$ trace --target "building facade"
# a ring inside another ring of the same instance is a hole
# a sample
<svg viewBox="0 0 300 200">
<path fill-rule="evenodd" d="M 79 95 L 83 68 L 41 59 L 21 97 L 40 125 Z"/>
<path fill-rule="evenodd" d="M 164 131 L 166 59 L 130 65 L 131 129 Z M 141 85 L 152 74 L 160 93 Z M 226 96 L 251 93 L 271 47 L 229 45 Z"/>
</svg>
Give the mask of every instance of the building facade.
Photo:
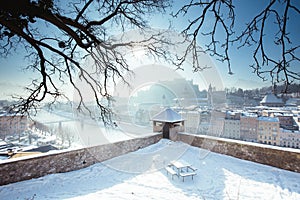
<svg viewBox="0 0 300 200">
<path fill-rule="evenodd" d="M 240 139 L 240 113 L 237 113 L 227 112 L 225 117 L 224 124 L 223 133 L 222 137 L 226 138 L 235 139 Z"/>
<path fill-rule="evenodd" d="M 300 132 L 298 131 L 293 131 L 284 129 L 280 129 L 280 146 L 284 147 L 297 148 L 299 149 L 300 147 Z"/>
<path fill-rule="evenodd" d="M 279 115 L 277 116 L 278 118 L 280 123 L 280 127 L 284 129 L 291 130 L 299 130 L 299 127 L 295 121 L 293 117 L 293 115 Z"/>
<path fill-rule="evenodd" d="M 5 138 L 5 137 L 13 135 L 17 135 L 27 130 L 28 126 L 28 117 L 23 115 L 6 114 L 6 113 L 0 115 L 0 134 L 1 138 Z"/>
<path fill-rule="evenodd" d="M 258 124 L 257 115 L 242 115 L 240 119 L 240 139 L 246 141 L 253 142 L 257 142 L 257 137 L 258 139 L 257 132 L 257 128 Z"/>
<path fill-rule="evenodd" d="M 258 128 L 257 126 L 258 136 L 257 141 L 260 143 L 278 146 L 280 144 L 280 140 L 279 136 L 280 126 L 279 119 L 274 117 L 266 117 L 262 116 L 257 118 L 258 122 Z"/>
</svg>

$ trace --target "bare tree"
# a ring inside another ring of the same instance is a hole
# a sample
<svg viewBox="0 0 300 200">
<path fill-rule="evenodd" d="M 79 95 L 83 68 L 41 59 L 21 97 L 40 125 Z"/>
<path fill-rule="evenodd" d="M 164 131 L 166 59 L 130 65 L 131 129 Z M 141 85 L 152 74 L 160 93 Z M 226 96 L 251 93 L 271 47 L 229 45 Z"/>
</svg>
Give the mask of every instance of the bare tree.
<svg viewBox="0 0 300 200">
<path fill-rule="evenodd" d="M 197 10 L 198 14 L 193 17 L 183 31 L 190 39 L 189 49 L 195 48 L 197 37 L 207 36 L 210 38 L 208 43 L 205 46 L 205 51 L 216 57 L 221 61 L 227 63 L 229 74 L 233 74 L 231 63 L 230 47 L 236 44 L 239 48 L 252 46 L 254 48 L 252 56 L 255 62 L 250 65 L 258 76 L 264 80 L 271 76 L 272 83 L 285 83 L 286 87 L 296 80 L 300 80 L 300 75 L 299 71 L 295 71 L 295 66 L 299 66 L 300 57 L 299 56 L 299 37 L 294 35 L 294 37 L 291 36 L 291 27 L 290 22 L 298 20 L 300 12 L 298 0 L 276 0 L 264 1 L 264 6 L 260 7 L 260 11 L 254 14 L 251 20 L 246 22 L 244 28 L 236 26 L 236 19 L 244 17 L 237 15 L 235 4 L 238 4 L 233 0 L 191 0 L 181 7 L 177 12 L 173 13 L 173 17 L 190 16 L 193 10 Z M 275 55 L 270 52 L 272 48 L 279 49 L 279 56 Z M 274 33 L 270 33 L 270 26 Z M 274 44 L 269 44 L 271 40 Z M 197 59 L 197 56 L 193 58 Z"/>
<path fill-rule="evenodd" d="M 161 37 L 160 33 L 149 34 L 140 41 L 122 41 L 116 40 L 111 36 L 132 28 L 137 28 L 141 30 L 141 34 L 147 30 L 147 17 L 152 14 L 164 12 L 170 5 L 170 0 L 88 0 L 66 1 L 42 0 L 11 0 L 9 4 L 5 0 L 0 0 L 0 48 L 2 56 L 6 56 L 14 51 L 19 51 L 21 47 L 27 54 L 26 58 L 29 62 L 28 68 L 36 72 L 41 76 L 35 80 L 26 88 L 29 92 L 28 96 L 18 96 L 18 102 L 17 107 L 20 112 L 27 112 L 32 108 L 37 108 L 41 102 L 50 99 L 52 103 L 64 96 L 60 86 L 67 83 L 72 85 L 79 98 L 76 106 L 78 110 L 86 110 L 91 113 L 90 109 L 84 100 L 83 94 L 76 81 L 76 76 L 90 88 L 94 100 L 100 110 L 100 119 L 106 124 L 110 124 L 112 111 L 102 99 L 111 101 L 112 97 L 108 90 L 108 85 L 120 79 L 126 82 L 123 75 L 131 69 L 124 54 L 136 45 L 144 47 L 149 53 L 165 59 L 180 68 L 187 58 L 192 55 L 194 71 L 203 70 L 207 66 L 201 66 L 197 56 L 205 50 L 222 61 L 227 63 L 229 74 L 232 74 L 230 55 L 231 44 L 239 44 L 240 48 L 248 46 L 254 46 L 254 63 L 252 67 L 259 77 L 265 78 L 264 74 L 269 74 L 274 82 L 285 82 L 287 86 L 294 80 L 300 80 L 299 72 L 292 71 L 291 67 L 299 64 L 299 44 L 293 41 L 289 34 L 288 23 L 295 17 L 299 16 L 300 12 L 295 0 L 270 0 L 246 25 L 239 33 L 235 25 L 236 12 L 233 0 L 191 0 L 172 15 L 179 18 L 183 15 L 189 15 L 191 10 L 197 8 L 199 15 L 189 23 L 183 31 L 187 37 L 189 44 L 183 54 L 171 56 L 165 45 L 173 44 L 167 37 Z M 274 44 L 281 49 L 280 57 L 275 59 L 273 55 L 268 54 L 269 50 L 266 46 L 266 24 L 272 22 L 277 30 L 273 38 Z M 209 36 L 210 40 L 206 45 L 206 49 L 202 49 L 197 46 L 197 36 Z M 93 71 L 86 70 L 83 64 L 83 59 L 93 57 Z M 213 20 L 208 29 L 204 27 L 209 18 Z M 222 37 L 218 38 L 218 32 L 225 32 Z"/>
<path fill-rule="evenodd" d="M 83 98 L 82 92 L 76 83 L 76 77 L 87 84 L 92 91 L 95 102 L 100 110 L 101 120 L 105 123 L 111 123 L 111 110 L 101 100 L 102 97 L 109 101 L 111 97 L 106 87 L 110 81 L 114 81 L 118 78 L 122 79 L 124 73 L 130 70 L 124 57 L 124 48 L 130 48 L 137 44 L 137 42 L 125 42 L 121 43 L 113 40 L 110 36 L 114 34 L 126 31 L 129 28 L 138 28 L 144 31 L 147 27 L 147 23 L 146 19 L 147 15 L 157 12 L 163 12 L 168 5 L 168 1 L 158 0 L 89 0 L 67 1 L 39 0 L 13 0 L 8 3 L 3 0 L 1 0 L 0 17 L 0 37 L 1 41 L 0 46 L 1 53 L 4 57 L 15 50 L 20 50 L 21 44 L 27 53 L 26 57 L 29 61 L 28 68 L 38 73 L 40 77 L 32 81 L 31 85 L 26 88 L 29 92 L 28 97 L 20 96 L 16 97 L 20 100 L 16 106 L 19 112 L 27 112 L 33 108 L 37 108 L 39 104 L 47 99 L 51 99 L 51 103 L 56 102 L 59 97 L 64 97 L 64 93 L 60 90 L 61 84 L 68 83 L 73 86 L 79 97 L 77 109 L 90 111 Z M 94 65 L 93 72 L 87 70 L 82 64 L 82 60 L 91 55 L 98 58 L 94 60 Z M 146 41 L 153 40 L 153 36 Z M 154 51 L 158 52 L 156 48 Z"/>
</svg>

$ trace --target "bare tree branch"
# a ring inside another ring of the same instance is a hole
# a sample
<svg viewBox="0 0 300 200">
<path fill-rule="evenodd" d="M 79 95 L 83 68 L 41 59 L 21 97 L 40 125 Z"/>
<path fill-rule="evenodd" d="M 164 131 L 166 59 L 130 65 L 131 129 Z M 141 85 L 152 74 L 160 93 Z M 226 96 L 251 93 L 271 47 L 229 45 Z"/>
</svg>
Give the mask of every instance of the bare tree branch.
<svg viewBox="0 0 300 200">
<path fill-rule="evenodd" d="M 217 0 L 205 1 L 196 1 L 192 0 L 190 3 L 185 5 L 174 14 L 172 15 L 175 17 L 180 17 L 180 14 L 187 15 L 190 9 L 197 8 L 200 12 L 199 16 L 192 20 L 188 25 L 182 32 L 187 35 L 191 42 L 187 49 L 187 51 L 196 47 L 197 36 L 201 35 L 206 36 L 210 36 L 210 42 L 207 42 L 205 51 L 216 57 L 221 61 L 226 62 L 228 66 L 229 74 L 232 74 L 229 53 L 230 39 L 233 33 L 233 31 L 235 16 L 234 7 L 231 0 L 227 0 L 221 1 Z M 225 32 L 225 39 L 223 42 L 219 41 L 216 37 L 218 28 Z M 205 26 L 206 21 L 208 21 L 207 18 L 213 18 L 213 22 L 210 23 L 211 29 L 206 29 Z M 194 63 L 200 63 L 197 61 L 198 55 L 193 58 L 195 59 Z M 201 67 L 196 65 L 194 68 L 197 69 L 197 68 L 201 69 Z"/>
<path fill-rule="evenodd" d="M 29 52 L 27 56 L 32 62 L 27 67 L 36 71 L 41 75 L 40 79 L 33 80 L 31 85 L 27 89 L 30 95 L 26 97 L 17 97 L 19 101 L 15 108 L 19 108 L 19 112 L 28 112 L 32 108 L 36 109 L 40 103 L 51 97 L 53 103 L 60 97 L 64 97 L 64 93 L 59 88 L 59 82 L 63 84 L 67 83 L 71 84 L 77 94 L 79 99 L 76 105 L 78 110 L 85 110 L 93 117 L 99 117 L 93 114 L 83 94 L 82 88 L 79 87 L 76 81 L 76 77 L 87 85 L 91 91 L 94 100 L 100 111 L 100 118 L 107 125 L 111 123 L 112 111 L 102 100 L 112 101 L 112 98 L 108 90 L 109 83 L 120 78 L 124 80 L 123 76 L 124 72 L 130 70 L 124 57 L 124 48 L 132 48 L 133 42 L 116 43 L 108 38 L 114 34 L 109 29 L 119 28 L 117 24 L 122 24 L 121 31 L 125 31 L 124 27 L 127 25 L 132 27 L 145 28 L 146 24 L 145 16 L 154 12 L 163 12 L 168 3 L 160 0 L 123 0 L 111 1 L 107 0 L 97 1 L 90 0 L 86 2 L 82 1 L 78 3 L 67 2 L 71 6 L 65 7 L 51 0 L 45 1 L 39 0 L 35 1 L 27 0 L 13 0 L 8 4 L 1 0 L 0 17 L 0 39 L 5 42 L 1 44 L 1 50 L 6 53 L 16 46 L 16 41 L 23 43 L 26 50 Z M 82 64 L 87 55 L 91 55 L 94 60 L 95 71 L 92 73 Z"/>
<path fill-rule="evenodd" d="M 299 16 L 300 12 L 298 5 L 294 0 L 270 0 L 265 6 L 261 7 L 261 11 L 246 23 L 245 28 L 237 27 L 235 23 L 236 18 L 241 18 L 244 16 L 236 16 L 236 7 L 233 5 L 237 3 L 232 0 L 199 0 L 201 1 L 192 0 L 183 6 L 173 15 L 175 17 L 188 16 L 192 9 L 198 9 L 199 15 L 189 22 L 189 23 L 183 31 L 191 38 L 190 48 L 198 36 L 210 36 L 210 41 L 207 42 L 205 51 L 209 52 L 219 60 L 227 63 L 229 74 L 233 74 L 230 58 L 230 45 L 238 44 L 238 48 L 254 47 L 253 58 L 254 64 L 250 65 L 253 69 L 257 76 L 265 80 L 271 76 L 271 83 L 279 83 L 283 82 L 287 86 L 291 84 L 294 80 L 300 80 L 300 73 L 290 69 L 299 65 L 299 41 L 295 40 L 296 37 L 292 38 L 288 29 L 289 22 L 297 20 L 295 17 Z M 280 56 L 274 54 L 271 45 L 280 50 Z M 276 30 L 276 34 L 272 35 L 272 30 Z M 273 40 L 273 44 L 269 43 Z"/>
</svg>

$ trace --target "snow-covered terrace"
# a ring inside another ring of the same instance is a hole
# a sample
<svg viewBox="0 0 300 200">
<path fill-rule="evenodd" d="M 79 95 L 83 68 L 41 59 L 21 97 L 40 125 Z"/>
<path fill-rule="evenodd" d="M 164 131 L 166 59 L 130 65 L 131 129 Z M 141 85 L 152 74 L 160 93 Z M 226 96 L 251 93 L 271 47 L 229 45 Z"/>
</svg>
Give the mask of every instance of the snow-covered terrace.
<svg viewBox="0 0 300 200">
<path fill-rule="evenodd" d="M 197 148 L 181 142 L 174 142 L 163 138 L 159 142 L 137 151 L 120 156 L 88 167 L 83 169 L 66 173 L 53 174 L 38 178 L 6 185 L 0 187 L 0 199 L 119 199 L 131 200 L 134 199 L 157 199 L 161 200 L 166 199 L 178 199 L 182 200 L 187 199 L 236 199 L 284 199 L 295 200 L 300 199 L 300 173 L 297 173 L 276 168 L 219 154 L 213 153 L 207 150 Z M 175 176 L 173 180 L 166 172 L 164 167 L 169 161 L 174 159 L 182 159 L 191 164 L 198 169 L 197 174 L 192 181 L 191 177 L 186 178 L 184 182 Z"/>
</svg>

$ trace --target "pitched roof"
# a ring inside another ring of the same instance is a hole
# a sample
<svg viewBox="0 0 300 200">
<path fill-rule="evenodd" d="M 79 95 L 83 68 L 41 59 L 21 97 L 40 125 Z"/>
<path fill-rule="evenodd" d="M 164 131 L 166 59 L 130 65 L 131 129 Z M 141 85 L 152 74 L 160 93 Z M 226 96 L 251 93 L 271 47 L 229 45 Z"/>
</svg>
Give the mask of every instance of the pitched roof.
<svg viewBox="0 0 300 200">
<path fill-rule="evenodd" d="M 265 96 L 261 101 L 260 103 L 283 103 L 282 99 L 277 98 L 274 94 L 270 93 L 266 95 Z"/>
<path fill-rule="evenodd" d="M 165 122 L 169 122 L 173 123 L 176 122 L 183 121 L 185 120 L 181 117 L 182 116 L 170 108 L 166 108 L 166 109 L 153 116 L 152 121 Z"/>
</svg>

